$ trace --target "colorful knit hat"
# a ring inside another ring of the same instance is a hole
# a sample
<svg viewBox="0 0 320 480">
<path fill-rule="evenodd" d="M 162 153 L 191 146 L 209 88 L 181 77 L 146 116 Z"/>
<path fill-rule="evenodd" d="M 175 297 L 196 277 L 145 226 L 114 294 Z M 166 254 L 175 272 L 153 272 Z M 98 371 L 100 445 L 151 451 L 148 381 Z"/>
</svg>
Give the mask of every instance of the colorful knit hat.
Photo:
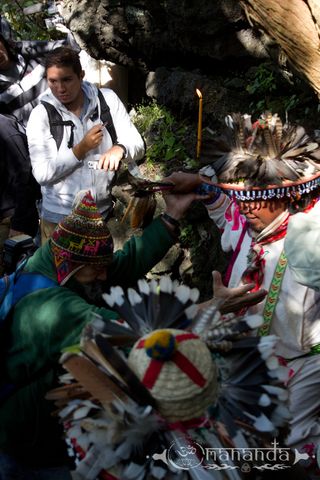
<svg viewBox="0 0 320 480">
<path fill-rule="evenodd" d="M 113 252 L 113 240 L 110 232 L 100 213 L 94 200 L 89 190 L 75 206 L 72 212 L 61 221 L 53 232 L 51 240 L 51 245 L 54 255 L 58 278 L 59 283 L 65 281 L 75 269 L 79 269 L 80 265 L 87 264 L 108 264 L 112 260 Z"/>
<path fill-rule="evenodd" d="M 308 194 L 320 186 L 320 144 L 308 135 L 302 126 L 288 123 L 283 124 L 278 114 L 264 112 L 255 123 L 251 121 L 251 115 L 235 113 L 227 116 L 225 128 L 221 135 L 208 138 L 206 144 L 203 145 L 204 157 L 213 168 L 218 178 L 218 185 L 228 194 L 237 200 L 246 201 L 274 200 L 287 197 L 298 201 L 302 195 Z"/>
<path fill-rule="evenodd" d="M 218 394 L 217 369 L 212 359 L 211 353 L 205 343 L 194 333 L 173 329 L 155 330 L 150 334 L 146 335 L 136 342 L 129 355 L 128 364 L 143 384 L 150 392 L 157 402 L 157 409 L 168 422 L 187 421 L 203 415 L 209 405 L 214 404 Z"/>
</svg>

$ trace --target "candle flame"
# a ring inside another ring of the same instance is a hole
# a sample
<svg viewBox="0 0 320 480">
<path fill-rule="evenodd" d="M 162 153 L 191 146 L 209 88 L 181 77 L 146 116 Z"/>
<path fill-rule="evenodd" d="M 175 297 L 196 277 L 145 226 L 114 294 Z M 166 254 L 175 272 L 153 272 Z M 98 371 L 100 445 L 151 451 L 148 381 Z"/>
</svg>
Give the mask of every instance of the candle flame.
<svg viewBox="0 0 320 480">
<path fill-rule="evenodd" d="M 202 94 L 200 90 L 198 89 L 196 89 L 196 92 L 199 98 L 201 99 L 202 98 Z"/>
</svg>

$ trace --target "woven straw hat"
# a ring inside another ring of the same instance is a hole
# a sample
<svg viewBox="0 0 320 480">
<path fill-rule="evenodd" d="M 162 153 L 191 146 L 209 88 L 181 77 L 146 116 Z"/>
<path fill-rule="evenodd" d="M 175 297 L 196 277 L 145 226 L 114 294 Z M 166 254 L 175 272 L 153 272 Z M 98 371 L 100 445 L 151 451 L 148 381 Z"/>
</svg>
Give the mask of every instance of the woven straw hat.
<svg viewBox="0 0 320 480">
<path fill-rule="evenodd" d="M 180 330 L 171 329 L 157 330 L 141 338 L 134 346 L 129 354 L 128 363 L 140 380 L 150 391 L 157 402 L 159 413 L 169 422 L 187 421 L 203 415 L 209 405 L 215 402 L 217 395 L 217 369 L 212 360 L 211 354 L 205 343 L 200 340 L 195 334 Z"/>
</svg>

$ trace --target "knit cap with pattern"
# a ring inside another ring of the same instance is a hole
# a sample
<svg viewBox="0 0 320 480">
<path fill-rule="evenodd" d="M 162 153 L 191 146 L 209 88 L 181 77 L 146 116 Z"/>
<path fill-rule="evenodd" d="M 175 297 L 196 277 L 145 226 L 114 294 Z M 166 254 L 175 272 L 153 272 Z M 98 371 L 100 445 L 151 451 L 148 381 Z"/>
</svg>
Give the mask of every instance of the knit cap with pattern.
<svg viewBox="0 0 320 480">
<path fill-rule="evenodd" d="M 64 283 L 69 279 L 71 275 L 83 265 L 88 264 L 107 264 L 111 262 L 113 255 L 113 240 L 110 232 L 98 209 L 96 204 L 89 190 L 75 206 L 71 213 L 60 222 L 52 234 L 51 245 L 54 256 L 58 280 L 59 284 Z"/>
</svg>

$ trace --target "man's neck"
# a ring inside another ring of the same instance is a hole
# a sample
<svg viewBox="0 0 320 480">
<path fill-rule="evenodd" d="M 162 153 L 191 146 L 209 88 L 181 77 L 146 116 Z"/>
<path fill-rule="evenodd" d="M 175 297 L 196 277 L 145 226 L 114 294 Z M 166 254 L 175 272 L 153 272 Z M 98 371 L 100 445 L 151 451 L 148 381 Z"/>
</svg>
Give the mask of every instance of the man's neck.
<svg viewBox="0 0 320 480">
<path fill-rule="evenodd" d="M 67 109 L 68 110 L 78 117 L 80 117 L 84 104 L 85 99 L 84 98 L 84 94 L 82 90 L 82 88 L 78 96 L 74 101 L 64 105 Z"/>
<path fill-rule="evenodd" d="M 277 217 L 267 226 L 259 232 L 252 232 L 251 230 L 251 235 L 255 240 L 258 243 L 268 238 L 270 242 L 275 241 L 277 238 L 278 232 L 281 231 L 281 232 L 286 231 L 289 216 L 289 212 L 286 210 Z"/>
</svg>

